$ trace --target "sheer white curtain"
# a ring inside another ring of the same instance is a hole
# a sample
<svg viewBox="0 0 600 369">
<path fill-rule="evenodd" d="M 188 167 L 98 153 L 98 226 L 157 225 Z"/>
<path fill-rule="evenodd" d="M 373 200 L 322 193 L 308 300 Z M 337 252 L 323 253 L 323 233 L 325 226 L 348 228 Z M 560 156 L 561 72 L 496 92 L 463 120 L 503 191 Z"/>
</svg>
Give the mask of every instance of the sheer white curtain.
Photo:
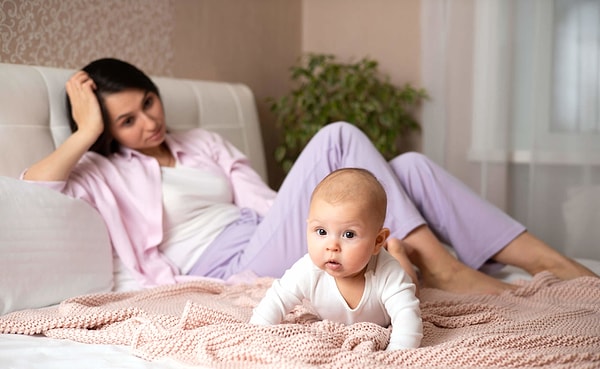
<svg viewBox="0 0 600 369">
<path fill-rule="evenodd" d="M 600 0 L 422 0 L 422 79 L 432 98 L 423 108 L 424 152 L 464 181 L 476 191 L 522 222 L 537 236 L 570 256 L 600 259 Z"/>
</svg>

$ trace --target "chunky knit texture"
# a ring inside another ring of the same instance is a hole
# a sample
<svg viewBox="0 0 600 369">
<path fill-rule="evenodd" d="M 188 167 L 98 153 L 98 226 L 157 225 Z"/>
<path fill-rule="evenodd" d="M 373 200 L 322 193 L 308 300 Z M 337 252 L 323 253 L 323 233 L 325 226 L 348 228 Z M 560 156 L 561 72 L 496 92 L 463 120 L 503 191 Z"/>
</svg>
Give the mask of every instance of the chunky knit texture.
<svg viewBox="0 0 600 369">
<path fill-rule="evenodd" d="M 69 299 L 56 307 L 16 312 L 0 317 L 0 332 L 31 335 L 36 334 L 88 343 L 130 345 L 133 354 L 148 360 L 171 358 L 187 364 L 213 368 L 461 368 L 600 368 L 600 279 L 586 277 L 562 282 L 547 272 L 536 275 L 531 282 L 520 282 L 520 288 L 498 296 L 482 295 L 458 295 L 431 289 L 421 290 L 424 337 L 421 348 L 390 352 L 380 351 L 387 345 L 389 330 L 366 322 L 347 326 L 328 321 L 317 321 L 306 306 L 300 306 L 287 316 L 285 324 L 273 326 L 254 326 L 247 323 L 253 309 L 273 280 L 260 278 L 251 284 L 228 285 L 212 281 L 199 281 L 155 288 L 137 292 L 94 294 Z"/>
</svg>

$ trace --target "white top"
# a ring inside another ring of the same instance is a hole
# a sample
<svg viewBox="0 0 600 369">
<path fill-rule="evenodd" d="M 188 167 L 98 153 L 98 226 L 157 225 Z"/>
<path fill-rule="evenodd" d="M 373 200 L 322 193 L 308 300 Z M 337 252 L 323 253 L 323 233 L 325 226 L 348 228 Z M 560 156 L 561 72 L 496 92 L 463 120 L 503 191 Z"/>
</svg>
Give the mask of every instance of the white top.
<svg viewBox="0 0 600 369">
<path fill-rule="evenodd" d="M 239 218 L 240 212 L 238 207 L 233 204 L 233 197 L 230 184 L 227 178 L 212 171 L 206 171 L 177 165 L 175 168 L 161 167 L 162 174 L 164 238 L 158 249 L 171 260 L 180 270 L 181 274 L 187 274 L 207 247 L 222 231 L 229 224 Z"/>
<path fill-rule="evenodd" d="M 305 299 L 309 301 L 321 319 L 339 322 L 349 325 L 358 322 L 372 322 L 384 327 L 392 326 L 390 341 L 386 350 L 419 347 L 422 337 L 422 322 L 420 313 L 419 302 L 415 295 L 415 286 L 397 261 L 383 248 L 380 253 L 372 257 L 365 273 L 365 287 L 362 298 L 355 309 L 350 308 L 339 291 L 334 278 L 313 264 L 308 254 L 295 263 L 279 280 L 275 280 L 263 299 L 255 309 L 250 322 L 254 324 L 267 325 L 280 323 L 286 314 Z"/>
</svg>

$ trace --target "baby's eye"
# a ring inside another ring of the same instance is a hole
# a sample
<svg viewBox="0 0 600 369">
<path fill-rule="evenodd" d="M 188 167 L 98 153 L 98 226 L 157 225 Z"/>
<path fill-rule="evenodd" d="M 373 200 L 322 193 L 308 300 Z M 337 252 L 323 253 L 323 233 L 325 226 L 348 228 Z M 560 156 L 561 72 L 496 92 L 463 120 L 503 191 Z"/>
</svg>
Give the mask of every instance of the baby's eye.
<svg viewBox="0 0 600 369">
<path fill-rule="evenodd" d="M 355 237 L 355 233 L 352 231 L 346 231 L 343 233 L 343 237 L 346 238 L 350 239 Z"/>
<path fill-rule="evenodd" d="M 322 236 L 328 235 L 327 234 L 326 230 L 322 229 L 324 228 L 319 228 L 317 229 L 316 230 L 317 235 Z"/>
</svg>

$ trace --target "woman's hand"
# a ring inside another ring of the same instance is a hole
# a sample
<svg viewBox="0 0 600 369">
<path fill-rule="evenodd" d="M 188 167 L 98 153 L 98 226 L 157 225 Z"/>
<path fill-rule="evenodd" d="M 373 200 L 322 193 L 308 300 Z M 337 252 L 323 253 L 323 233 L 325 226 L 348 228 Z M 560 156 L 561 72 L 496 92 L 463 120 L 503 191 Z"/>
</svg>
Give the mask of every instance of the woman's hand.
<svg viewBox="0 0 600 369">
<path fill-rule="evenodd" d="M 93 80 L 84 71 L 77 71 L 67 82 L 65 87 L 71 103 L 71 114 L 77 125 L 77 131 L 71 135 L 53 152 L 30 167 L 24 174 L 23 178 L 28 180 L 47 181 L 62 181 L 67 180 L 72 169 L 103 132 L 104 127 L 100 105 L 94 92 L 96 86 Z"/>
<path fill-rule="evenodd" d="M 100 136 L 104 129 L 102 114 L 99 102 L 94 92 L 96 85 L 86 72 L 82 71 L 77 71 L 67 82 L 65 86 L 71 103 L 71 114 L 78 128 L 79 134 L 85 134 L 92 143 Z"/>
</svg>

